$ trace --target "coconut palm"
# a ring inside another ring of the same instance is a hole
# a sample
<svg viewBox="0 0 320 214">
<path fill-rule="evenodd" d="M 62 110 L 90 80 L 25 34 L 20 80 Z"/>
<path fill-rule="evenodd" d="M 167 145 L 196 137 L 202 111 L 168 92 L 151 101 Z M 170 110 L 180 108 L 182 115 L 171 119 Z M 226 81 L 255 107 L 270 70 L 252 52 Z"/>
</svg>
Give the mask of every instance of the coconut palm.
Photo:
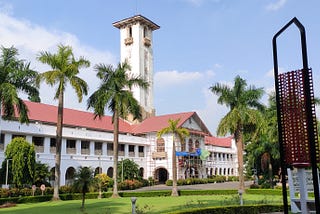
<svg viewBox="0 0 320 214">
<path fill-rule="evenodd" d="M 189 132 L 186 128 L 178 127 L 178 122 L 179 124 L 180 119 L 175 120 L 169 119 L 168 124 L 170 125 L 157 132 L 157 136 L 159 139 L 162 135 L 171 133 L 172 135 L 172 143 L 173 141 L 172 148 L 172 173 L 173 179 L 172 194 L 170 195 L 174 196 L 178 196 L 177 181 L 177 172 L 176 153 L 176 144 L 175 146 L 176 137 L 178 137 L 178 138 L 181 143 L 184 142 L 185 137 L 189 136 Z"/>
<path fill-rule="evenodd" d="M 55 168 L 55 174 L 54 191 L 53 200 L 59 200 L 59 193 L 60 179 L 61 171 L 60 173 L 61 153 L 62 132 L 63 122 L 64 94 L 68 82 L 76 92 L 79 102 L 82 102 L 83 95 L 87 95 L 88 87 L 86 82 L 82 79 L 77 76 L 79 73 L 79 69 L 88 67 L 90 66 L 90 62 L 82 57 L 77 60 L 74 56 L 72 49 L 70 46 L 59 45 L 57 53 L 53 54 L 48 52 L 40 52 L 40 53 L 37 59 L 41 62 L 50 66 L 53 69 L 39 74 L 38 84 L 42 81 L 44 81 L 51 86 L 57 85 L 57 89 L 54 96 L 54 99 L 58 99 L 57 132 L 56 130 L 56 145 Z"/>
<path fill-rule="evenodd" d="M 82 210 L 84 209 L 85 201 L 85 196 L 88 191 L 89 193 L 90 188 L 94 186 L 94 171 L 92 168 L 88 167 L 83 167 L 81 165 L 75 174 L 73 186 L 76 190 L 81 192 L 82 194 L 82 204 L 81 208 Z"/>
<path fill-rule="evenodd" d="M 28 111 L 27 107 L 23 101 L 19 96 L 19 92 L 22 92 L 28 95 L 29 100 L 38 102 L 40 101 L 38 88 L 35 83 L 35 79 L 37 75 L 37 72 L 30 69 L 30 63 L 26 63 L 26 62 L 17 58 L 18 54 L 18 50 L 16 48 L 12 47 L 9 48 L 1 47 L 0 66 L 0 112 L 2 112 L 2 118 L 6 120 L 10 120 L 16 118 L 15 112 L 15 108 L 19 114 L 19 121 L 23 123 L 29 123 L 28 115 Z"/>
<path fill-rule="evenodd" d="M 209 88 L 214 94 L 218 95 L 218 104 L 224 104 L 231 109 L 221 120 L 218 125 L 217 134 L 223 136 L 228 133 L 233 134 L 236 142 L 237 148 L 238 163 L 239 183 L 239 190 L 244 191 L 243 156 L 244 147 L 243 140 L 244 129 L 248 129 L 248 127 L 255 127 L 256 130 L 260 125 L 260 121 L 262 121 L 262 116 L 259 110 L 263 110 L 263 104 L 259 102 L 264 92 L 262 88 L 256 88 L 252 86 L 247 87 L 246 81 L 237 75 L 234 81 L 234 85 L 232 88 L 227 85 L 217 83 Z"/>
<path fill-rule="evenodd" d="M 139 86 L 146 89 L 148 87 L 148 83 L 142 78 L 138 76 L 129 75 L 130 65 L 126 62 L 117 64 L 119 65 L 115 69 L 112 65 L 98 64 L 94 67 L 97 72 L 97 76 L 101 81 L 99 88 L 90 96 L 87 103 L 88 109 L 93 107 L 94 111 L 95 117 L 102 117 L 105 113 L 105 109 L 108 109 L 112 114 L 112 122 L 114 126 L 114 138 L 113 147 L 114 153 L 113 158 L 114 162 L 113 167 L 113 181 L 114 179 L 113 192 L 112 197 L 119 197 L 117 184 L 118 184 L 117 178 L 118 160 L 118 148 L 119 126 L 119 118 L 127 118 L 131 114 L 134 120 L 141 118 L 141 109 L 138 101 L 134 98 L 133 93 L 130 91 L 133 85 Z"/>
</svg>

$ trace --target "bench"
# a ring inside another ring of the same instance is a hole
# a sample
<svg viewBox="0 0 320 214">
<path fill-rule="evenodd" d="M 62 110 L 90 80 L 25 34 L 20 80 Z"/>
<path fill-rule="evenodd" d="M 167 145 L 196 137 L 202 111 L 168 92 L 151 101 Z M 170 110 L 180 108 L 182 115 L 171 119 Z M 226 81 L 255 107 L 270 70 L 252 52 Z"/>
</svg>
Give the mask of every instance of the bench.
<svg viewBox="0 0 320 214">
<path fill-rule="evenodd" d="M 315 199 L 308 196 L 308 193 L 314 193 L 313 179 L 312 172 L 311 170 L 306 170 L 303 168 L 299 168 L 295 170 L 292 170 L 288 168 L 287 170 L 290 195 L 291 212 L 294 213 L 316 213 L 315 203 Z"/>
</svg>

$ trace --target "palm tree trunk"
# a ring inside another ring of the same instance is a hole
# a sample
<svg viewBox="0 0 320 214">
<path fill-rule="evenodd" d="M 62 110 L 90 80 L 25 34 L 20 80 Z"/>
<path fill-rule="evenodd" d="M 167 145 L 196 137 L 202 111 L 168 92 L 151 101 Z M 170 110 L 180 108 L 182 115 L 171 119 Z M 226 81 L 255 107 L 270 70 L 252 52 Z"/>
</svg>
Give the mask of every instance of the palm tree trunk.
<svg viewBox="0 0 320 214">
<path fill-rule="evenodd" d="M 62 137 L 63 117 L 64 96 L 63 92 L 61 92 L 59 93 L 58 114 L 57 122 L 56 139 L 56 147 L 55 166 L 55 175 L 54 192 L 52 200 L 60 200 L 59 195 L 60 180 L 61 174 L 60 168 L 61 164 L 61 153 Z"/>
<path fill-rule="evenodd" d="M 244 175 L 243 170 L 244 172 L 243 150 L 242 133 L 240 128 L 239 128 L 236 130 L 235 137 L 237 147 L 238 165 L 239 183 L 239 191 L 244 191 Z"/>
<path fill-rule="evenodd" d="M 83 191 L 82 196 L 82 203 L 81 210 L 85 209 L 84 208 L 85 202 L 85 193 L 86 195 L 85 191 Z"/>
<path fill-rule="evenodd" d="M 175 139 L 173 135 L 173 140 L 172 157 L 172 171 L 173 181 L 172 192 L 171 196 L 180 196 L 178 195 L 177 182 L 177 173 L 176 156 L 176 152 Z"/>
<path fill-rule="evenodd" d="M 115 110 L 114 113 L 114 136 L 113 149 L 114 154 L 113 175 L 113 179 L 114 181 L 112 198 L 117 198 L 119 197 L 118 190 L 117 174 L 118 174 L 117 170 L 118 166 L 118 144 L 119 126 L 119 115 L 117 110 Z"/>
</svg>

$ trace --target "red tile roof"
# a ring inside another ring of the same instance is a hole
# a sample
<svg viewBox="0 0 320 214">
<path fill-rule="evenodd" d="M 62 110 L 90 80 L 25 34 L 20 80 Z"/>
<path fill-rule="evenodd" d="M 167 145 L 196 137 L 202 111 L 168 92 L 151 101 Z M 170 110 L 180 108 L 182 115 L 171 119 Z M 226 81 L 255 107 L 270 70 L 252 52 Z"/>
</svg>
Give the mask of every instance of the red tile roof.
<svg viewBox="0 0 320 214">
<path fill-rule="evenodd" d="M 87 112 L 64 108 L 64 117 L 63 122 L 65 126 L 82 127 L 92 129 L 109 131 L 113 131 L 112 116 L 103 116 L 100 120 L 98 116 L 95 120 L 94 118 L 94 114 L 90 112 Z M 40 121 L 46 123 L 50 123 L 57 124 L 57 106 L 50 105 L 41 103 L 37 103 L 28 101 L 24 101 L 28 108 L 29 112 L 28 116 L 29 116 L 30 121 Z M 125 133 L 131 133 L 131 128 L 130 124 L 120 119 L 119 126 L 119 131 Z"/>
<path fill-rule="evenodd" d="M 168 126 L 168 120 L 170 119 L 175 120 L 180 119 L 177 127 L 181 127 L 189 118 L 194 117 L 194 119 L 198 122 L 201 127 L 202 131 L 190 130 L 190 132 L 193 132 L 204 135 L 211 135 L 209 131 L 205 126 L 204 124 L 195 112 L 183 112 L 185 113 L 168 114 L 166 115 L 156 116 L 148 118 L 141 122 L 141 124 L 135 125 L 133 129 L 133 133 L 137 134 L 141 134 L 153 132 L 156 132 Z"/>
<path fill-rule="evenodd" d="M 232 141 L 233 137 L 230 137 L 220 138 L 212 136 L 205 136 L 205 144 L 207 145 L 211 145 L 221 147 L 231 148 L 232 145 Z"/>
</svg>

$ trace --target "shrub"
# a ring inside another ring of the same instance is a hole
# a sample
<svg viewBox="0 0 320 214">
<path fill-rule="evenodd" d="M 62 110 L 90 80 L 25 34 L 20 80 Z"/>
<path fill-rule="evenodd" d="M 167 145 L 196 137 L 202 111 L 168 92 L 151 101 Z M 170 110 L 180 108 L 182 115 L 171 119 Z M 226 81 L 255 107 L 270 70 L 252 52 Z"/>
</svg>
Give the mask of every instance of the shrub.
<svg viewBox="0 0 320 214">
<path fill-rule="evenodd" d="M 171 180 L 167 180 L 166 183 L 167 186 L 172 186 L 173 185 L 173 181 Z"/>
<path fill-rule="evenodd" d="M 61 186 L 59 189 L 59 194 L 73 193 L 72 192 L 74 191 L 72 191 L 72 187 L 70 186 Z"/>
<path fill-rule="evenodd" d="M 136 180 L 124 180 L 124 181 L 119 183 L 118 186 L 119 190 L 131 190 L 139 188 L 143 186 L 143 185 L 140 181 Z"/>
</svg>

